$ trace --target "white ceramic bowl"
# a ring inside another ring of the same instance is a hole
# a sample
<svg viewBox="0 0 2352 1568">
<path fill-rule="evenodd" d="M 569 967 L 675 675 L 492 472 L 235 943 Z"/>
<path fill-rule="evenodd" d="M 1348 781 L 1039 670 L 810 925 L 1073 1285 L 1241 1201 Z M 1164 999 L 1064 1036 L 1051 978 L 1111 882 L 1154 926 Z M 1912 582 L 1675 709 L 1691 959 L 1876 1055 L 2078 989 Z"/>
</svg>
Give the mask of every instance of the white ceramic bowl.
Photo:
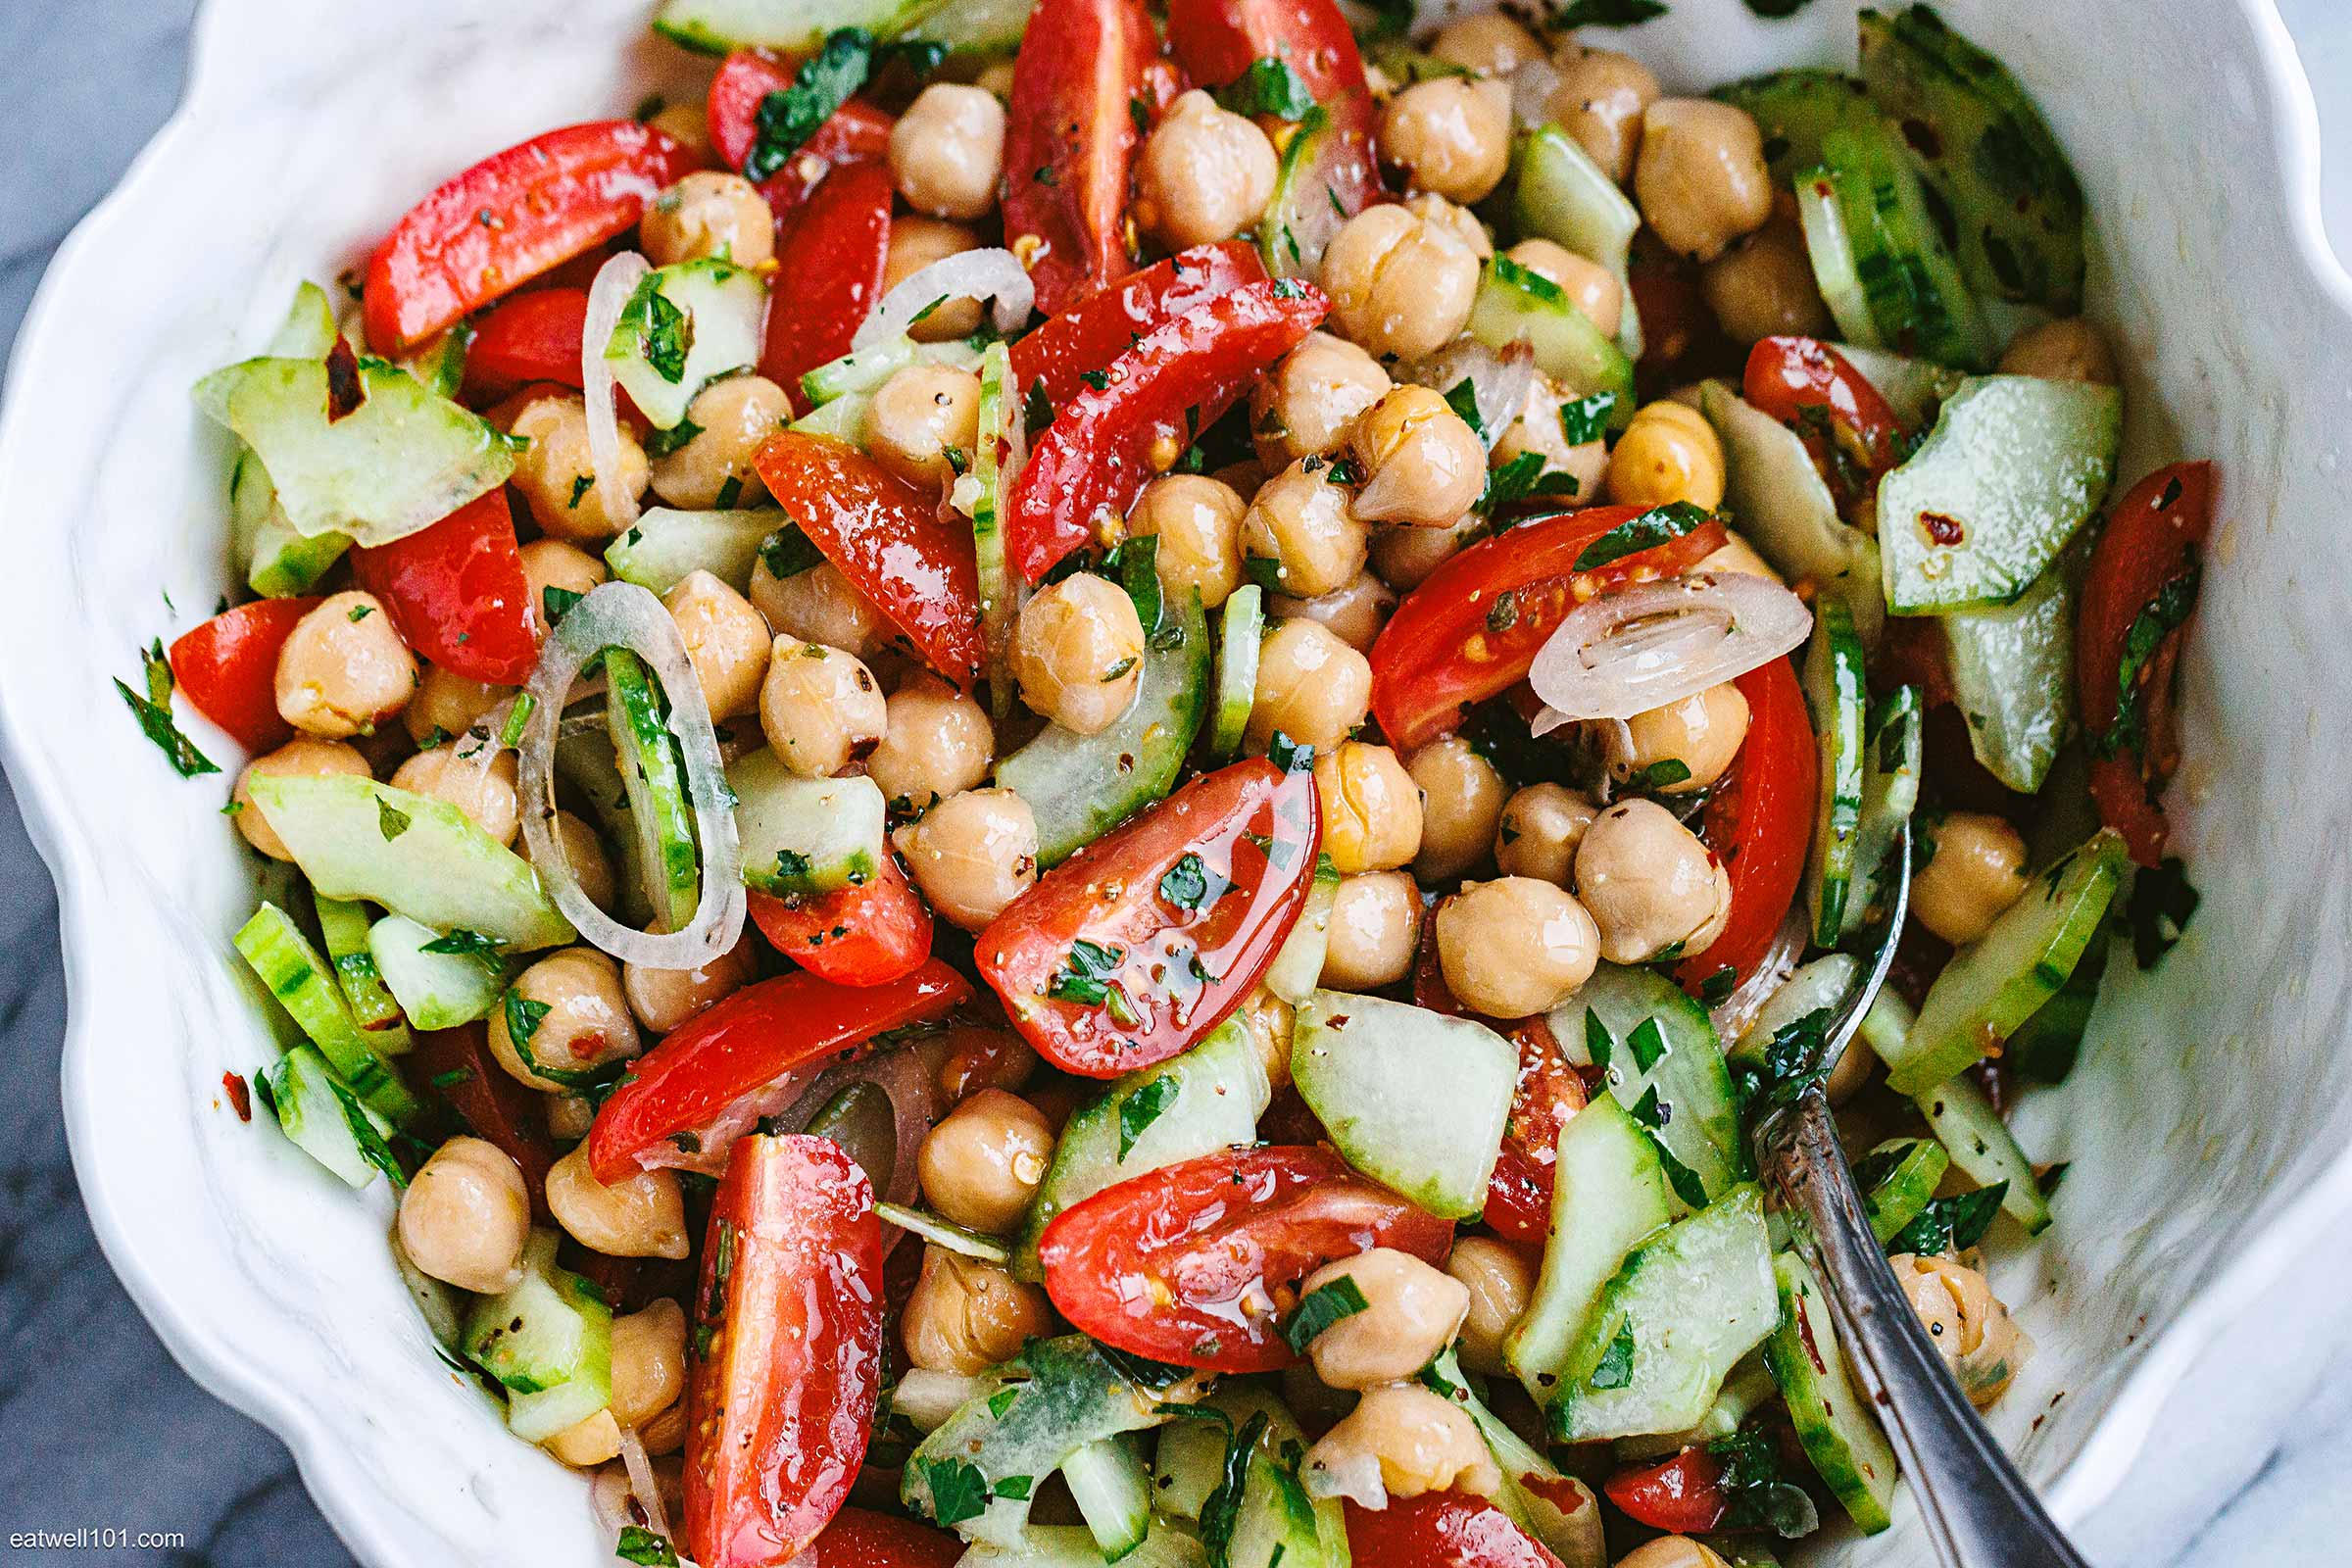
<svg viewBox="0 0 2352 1568">
<path fill-rule="evenodd" d="M 397 7 L 214 0 L 200 22 L 187 104 L 59 255 L 18 343 L 0 437 L 0 512 L 17 531 L 0 584 L 0 685 L 10 775 L 60 889 L 71 1002 L 64 1102 L 80 1181 L 107 1254 L 176 1357 L 208 1388 L 283 1435 L 321 1507 L 361 1557 L 379 1564 L 606 1562 L 575 1478 L 507 1435 L 480 1396 L 438 1362 L 386 1259 L 386 1194 L 356 1200 L 281 1140 L 227 1111 L 219 1080 L 268 1059 L 270 1030 L 226 940 L 253 902 L 251 863 L 219 812 L 224 781 L 181 782 L 138 734 L 111 687 L 149 638 L 190 625 L 226 586 L 222 437 L 194 413 L 186 389 L 203 372 L 254 349 L 301 277 L 332 278 L 417 195 L 480 156 L 552 125 L 621 111 L 705 70 L 648 36 L 646 0 L 412 0 Z M 2116 964 L 2081 1069 L 2019 1113 L 2027 1148 L 2072 1166 L 2050 1234 L 1997 1277 L 2042 1350 L 1992 1419 L 2064 1520 L 2078 1520 L 2114 1487 L 2186 1365 L 2352 1197 L 2352 1055 L 2341 1049 L 2352 1004 L 2352 710 L 2341 436 L 2352 424 L 2352 288 L 2319 231 L 2314 107 L 2269 0 L 1948 0 L 1946 15 L 2017 71 L 2069 147 L 2092 202 L 2094 309 L 2131 367 L 2128 476 L 2176 455 L 2222 461 L 2225 512 L 2185 669 L 2187 763 L 2175 810 L 2205 907 L 2159 976 Z M 1677 0 L 1671 16 L 1625 35 L 1674 87 L 1852 55 L 1851 0 L 1820 0 L 1790 22 L 1760 23 L 1737 0 Z M 1912 1519 L 1851 1561 L 1924 1561 Z M 201 744 L 234 768 L 236 748 L 199 724 Z"/>
</svg>

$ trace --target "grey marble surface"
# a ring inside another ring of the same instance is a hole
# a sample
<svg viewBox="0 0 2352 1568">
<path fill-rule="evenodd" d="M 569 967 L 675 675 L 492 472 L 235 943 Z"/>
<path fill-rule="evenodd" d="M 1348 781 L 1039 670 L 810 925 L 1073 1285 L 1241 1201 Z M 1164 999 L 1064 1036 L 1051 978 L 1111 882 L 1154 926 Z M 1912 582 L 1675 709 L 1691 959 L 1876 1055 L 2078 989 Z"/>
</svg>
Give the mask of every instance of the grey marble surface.
<svg viewBox="0 0 2352 1568">
<path fill-rule="evenodd" d="M 310 1504 L 284 1449 L 270 1435 L 199 1391 L 172 1362 L 100 1257 L 73 1182 L 57 1107 L 63 1002 L 53 891 L 4 786 L 0 786 L 0 1548 L 28 1561 L 335 1566 L 352 1560 Z M 2173 1405 L 2137 1476 L 2082 1532 L 2089 1554 L 2114 1568 L 2343 1562 L 2342 1520 L 2352 1499 L 2352 1310 L 2343 1307 L 2352 1224 L 2346 1223 L 2323 1262 L 2291 1281 L 2263 1324 L 2217 1349 Z M 53 247 L 111 184 L 178 99 L 192 0 L 0 0 L 0 356 L 4 355 Z M 2352 11 L 2346 0 L 2278 0 L 2320 91 L 2330 227 L 2340 254 L 2352 254 Z M 170 1536 L 171 1544 L 63 1551 L 17 1545 L 20 1533 L 111 1529 Z M 12 526 L 58 526 L 58 519 L 15 518 Z"/>
</svg>

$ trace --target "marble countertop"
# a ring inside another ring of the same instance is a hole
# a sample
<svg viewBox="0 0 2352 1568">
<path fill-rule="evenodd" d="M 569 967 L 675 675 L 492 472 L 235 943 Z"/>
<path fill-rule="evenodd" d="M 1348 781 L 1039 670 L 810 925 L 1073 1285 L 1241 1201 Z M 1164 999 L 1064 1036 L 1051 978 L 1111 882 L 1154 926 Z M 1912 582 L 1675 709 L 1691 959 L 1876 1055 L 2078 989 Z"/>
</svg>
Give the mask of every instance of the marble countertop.
<svg viewBox="0 0 2352 1568">
<path fill-rule="evenodd" d="M 58 1112 L 63 1003 L 54 890 L 0 784 L 0 1542 L 21 1533 L 121 1530 L 162 1537 L 154 1547 L 94 1548 L 98 1560 L 199 1564 L 296 1563 L 322 1568 L 352 1560 L 313 1507 L 284 1449 L 270 1434 L 204 1395 L 169 1357 L 100 1256 L 74 1186 Z M 2342 1520 L 2352 1504 L 2352 1309 L 2342 1296 L 2352 1236 L 2349 1218 L 2307 1269 L 2289 1277 L 2256 1332 L 2227 1337 L 2176 1396 L 2134 1477 L 2080 1533 L 2085 1553 L 2110 1568 L 2222 1568 L 2249 1562 L 2313 1563 L 2344 1559 Z M 114 181 L 178 98 L 193 0 L 80 0 L 71 9 L 8 0 L 0 10 L 0 358 L 56 244 Z M 2340 254 L 2352 255 L 2352 7 L 2343 0 L 2277 0 L 2302 52 L 2322 107 L 2328 227 Z M 21 1549 L 10 1544 L 12 1558 L 93 1561 L 91 1553 Z"/>
</svg>

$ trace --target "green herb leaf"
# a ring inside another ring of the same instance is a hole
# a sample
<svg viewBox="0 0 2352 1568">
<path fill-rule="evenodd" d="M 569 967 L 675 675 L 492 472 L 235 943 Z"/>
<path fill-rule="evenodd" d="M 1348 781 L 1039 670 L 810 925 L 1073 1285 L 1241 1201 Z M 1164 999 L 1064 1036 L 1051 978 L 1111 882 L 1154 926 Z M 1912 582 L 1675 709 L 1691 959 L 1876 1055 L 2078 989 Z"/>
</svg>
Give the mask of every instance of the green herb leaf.
<svg viewBox="0 0 2352 1568">
<path fill-rule="evenodd" d="M 1246 117 L 1270 116 L 1289 122 L 1302 121 L 1315 107 L 1315 99 L 1303 80 L 1287 61 L 1274 57 L 1258 57 L 1239 78 L 1214 92 L 1215 100 L 1226 110 Z"/>
<path fill-rule="evenodd" d="M 1646 1074 L 1668 1054 L 1668 1047 L 1660 1022 L 1654 1016 L 1645 1018 L 1633 1030 L 1628 1040 L 1628 1046 L 1633 1055 L 1638 1073 Z"/>
<path fill-rule="evenodd" d="M 1691 775 L 1689 765 L 1678 758 L 1661 758 L 1637 771 L 1627 780 L 1629 788 L 1641 791 L 1657 792 L 1688 781 Z"/>
<path fill-rule="evenodd" d="M 1250 1460 L 1269 1424 L 1268 1413 L 1260 1409 L 1228 1443 L 1218 1483 L 1201 1506 L 1200 1517 L 1201 1542 L 1211 1568 L 1230 1568 L 1230 1547 L 1244 1496 Z"/>
<path fill-rule="evenodd" d="M 394 841 L 409 829 L 413 820 L 410 814 L 395 808 L 388 802 L 378 798 L 379 834 L 386 843 Z"/>
<path fill-rule="evenodd" d="M 634 334 L 638 354 L 661 378 L 674 384 L 682 380 L 692 345 L 692 327 L 686 313 L 662 293 L 660 273 L 648 273 L 632 294 L 619 317 L 618 326 Z M 575 507 L 583 488 L 575 488 L 572 503 Z"/>
<path fill-rule="evenodd" d="M 743 172 L 755 184 L 773 174 L 866 82 L 874 67 L 875 50 L 873 36 L 863 28 L 848 27 L 832 32 L 817 53 L 798 67 L 792 86 L 766 94 L 757 111 L 753 143 L 746 156 Z"/>
<path fill-rule="evenodd" d="M 1466 376 L 1444 395 L 1449 408 L 1483 439 L 1487 433 L 1477 406 L 1474 383 Z"/>
<path fill-rule="evenodd" d="M 1118 1118 L 1119 1141 L 1118 1161 L 1124 1162 L 1138 1140 L 1176 1101 L 1181 1091 L 1179 1078 L 1171 1072 L 1153 1079 L 1134 1090 L 1121 1102 Z"/>
<path fill-rule="evenodd" d="M 497 959 L 502 946 L 499 940 L 466 928 L 454 928 L 445 934 L 421 946 L 418 951 L 429 954 Z"/>
<path fill-rule="evenodd" d="M 1279 594 L 1285 592 L 1280 562 L 1274 558 L 1252 555 L 1247 555 L 1243 563 L 1244 574 L 1249 581 L 1260 587 L 1264 593 Z"/>
<path fill-rule="evenodd" d="M 114 683 L 148 739 L 163 751 L 177 773 L 184 779 L 219 772 L 220 768 L 193 746 L 177 728 L 168 708 L 139 694 L 118 678 Z"/>
<path fill-rule="evenodd" d="M 1588 1388 L 1597 1392 L 1624 1388 L 1631 1385 L 1637 1345 L 1630 1317 L 1621 1323 L 1596 1365 L 1586 1381 Z"/>
<path fill-rule="evenodd" d="M 679 424 L 668 430 L 652 429 L 642 443 L 642 448 L 648 458 L 657 459 L 672 455 L 702 433 L 704 427 L 687 418 L 681 418 Z"/>
<path fill-rule="evenodd" d="M 506 994 L 503 1002 L 505 1017 L 510 1036 L 517 1051 L 528 1058 L 528 1045 L 551 1011 L 551 1004 L 525 998 L 517 991 L 510 989 Z"/>
<path fill-rule="evenodd" d="M 733 509 L 741 498 L 744 487 L 742 478 L 730 473 L 722 482 L 714 496 L 714 507 L 719 510 Z"/>
<path fill-rule="evenodd" d="M 1610 1032 L 1595 1010 L 1588 1006 L 1585 1017 L 1585 1035 L 1588 1054 L 1594 1065 L 1606 1071 L 1610 1069 L 1615 1042 Z"/>
<path fill-rule="evenodd" d="M 1025 431 L 1033 439 L 1053 423 L 1055 411 L 1041 381 L 1033 382 L 1024 399 L 1023 408 Z"/>
<path fill-rule="evenodd" d="M 1283 1327 L 1284 1338 L 1295 1352 L 1303 1354 L 1308 1345 L 1338 1322 L 1368 1309 L 1369 1303 L 1351 1276 L 1344 1274 L 1305 1296 Z"/>
<path fill-rule="evenodd" d="M 1569 446 L 1581 446 L 1602 439 L 1619 407 L 1619 393 L 1605 390 L 1580 398 L 1570 399 L 1560 405 L 1559 414 L 1563 436 Z"/>
<path fill-rule="evenodd" d="M 1672 502 L 1653 508 L 1616 526 L 1588 544 L 1573 563 L 1573 571 L 1590 571 L 1687 535 L 1711 519 L 1712 512 L 1689 502 Z"/>
<path fill-rule="evenodd" d="M 678 1559 L 669 1540 L 659 1533 L 634 1525 L 627 1525 L 620 1530 L 614 1555 L 619 1559 L 648 1568 L 676 1568 Z"/>
<path fill-rule="evenodd" d="M 1567 0 L 1545 14 L 1542 24 L 1548 31 L 1561 32 L 1585 26 L 1620 26 L 1637 24 L 1664 15 L 1670 10 L 1666 0 Z"/>
<path fill-rule="evenodd" d="M 551 628 L 575 605 L 585 596 L 578 592 L 550 584 L 543 587 L 542 594 L 544 618 Z"/>
<path fill-rule="evenodd" d="M 1102 1005 L 1107 1001 L 1111 980 L 1123 956 L 1122 950 L 1102 946 L 1084 939 L 1074 941 L 1063 968 L 1050 980 L 1047 995 L 1053 999 L 1087 1005 Z"/>
<path fill-rule="evenodd" d="M 759 546 L 759 558 L 772 576 L 780 580 L 803 573 L 824 563 L 826 557 L 797 526 L 786 526 L 769 533 Z"/>
<path fill-rule="evenodd" d="M 1477 510 L 1489 515 L 1527 499 L 1549 496 L 1575 496 L 1581 487 L 1575 475 L 1559 470 L 1546 470 L 1543 454 L 1532 450 L 1520 453 L 1498 468 L 1490 471 Z"/>
<path fill-rule="evenodd" d="M 1754 1063 L 1743 1062 L 1735 1070 L 1740 1084 L 1742 1101 L 1751 1122 L 1794 1102 L 1805 1090 L 1827 1078 L 1826 1036 L 1832 1010 L 1825 1005 L 1778 1027 Z"/>
<path fill-rule="evenodd" d="M 1188 912 L 1197 913 L 1217 900 L 1231 885 L 1222 875 L 1210 869 L 1197 853 L 1187 851 L 1163 875 L 1158 884 L 1159 896 L 1169 904 Z"/>
<path fill-rule="evenodd" d="M 1286 774 L 1310 769 L 1314 760 L 1314 748 L 1311 743 L 1294 740 L 1281 730 L 1275 730 L 1270 737 L 1266 757 Z"/>
<path fill-rule="evenodd" d="M 1093 1348 L 1130 1381 L 1151 1392 L 1161 1393 L 1192 1376 L 1192 1369 L 1160 1361 L 1098 1343 Z"/>
<path fill-rule="evenodd" d="M 1890 1253 L 1906 1252 L 1926 1256 L 1959 1252 L 1979 1243 L 1999 1209 L 2008 1188 L 2007 1180 L 1972 1192 L 1931 1200 L 1924 1210 L 1886 1244 Z"/>
<path fill-rule="evenodd" d="M 1030 1476 L 1008 1476 L 998 1481 L 992 1490 L 994 1497 L 1015 1500 L 1029 1500 L 1034 1484 L 1034 1478 Z"/>
<path fill-rule="evenodd" d="M 949 1457 L 927 1461 L 925 1473 L 930 1493 L 930 1509 L 934 1521 L 942 1527 L 951 1527 L 980 1516 L 986 1509 L 991 1492 L 986 1477 L 977 1467 L 960 1458 Z"/>
<path fill-rule="evenodd" d="M 1802 1537 L 1819 1528 L 1818 1512 L 1808 1493 L 1788 1479 L 1782 1467 L 1773 1436 L 1761 1426 L 1751 1426 L 1709 1444 L 1707 1451 L 1723 1463 L 1716 1489 L 1727 1504 L 1718 1528 L 1740 1530 L 1769 1530 L 1787 1540 Z"/>
<path fill-rule="evenodd" d="M 2135 757 L 2143 756 L 2147 745 L 2145 726 L 2147 687 L 2154 674 L 2157 656 L 2168 637 L 2184 624 L 2193 609 L 2201 577 L 2200 564 L 2192 561 L 2185 571 L 2166 583 L 2130 623 L 2118 667 L 2118 704 L 2112 724 L 2092 742 L 2093 756 L 2106 760 L 2128 752 Z"/>
</svg>

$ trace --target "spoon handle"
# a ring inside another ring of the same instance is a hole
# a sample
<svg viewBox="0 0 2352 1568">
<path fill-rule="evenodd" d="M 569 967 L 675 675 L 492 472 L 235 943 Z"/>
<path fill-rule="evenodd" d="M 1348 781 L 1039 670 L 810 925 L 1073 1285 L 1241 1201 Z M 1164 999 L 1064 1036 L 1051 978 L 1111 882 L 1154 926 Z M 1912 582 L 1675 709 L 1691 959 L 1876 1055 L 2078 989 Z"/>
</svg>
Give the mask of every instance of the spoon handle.
<svg viewBox="0 0 2352 1568">
<path fill-rule="evenodd" d="M 2087 1568 L 1963 1395 L 1899 1287 L 1869 1226 L 1826 1099 L 1816 1086 L 1762 1132 L 1767 1167 L 1790 1212 L 1792 1241 L 1825 1282 L 1839 1334 L 1897 1452 L 1943 1568 Z"/>
</svg>

